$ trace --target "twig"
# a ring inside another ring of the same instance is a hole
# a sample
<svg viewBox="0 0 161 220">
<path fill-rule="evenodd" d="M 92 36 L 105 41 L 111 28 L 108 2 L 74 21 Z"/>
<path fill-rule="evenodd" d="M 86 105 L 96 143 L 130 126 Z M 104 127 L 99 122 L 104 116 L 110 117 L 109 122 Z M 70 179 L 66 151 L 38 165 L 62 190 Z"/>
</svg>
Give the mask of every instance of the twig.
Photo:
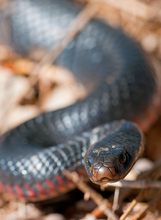
<svg viewBox="0 0 161 220">
<path fill-rule="evenodd" d="M 76 172 L 72 172 L 72 173 L 68 171 L 65 171 L 64 174 L 68 179 L 72 180 L 81 191 L 88 195 L 88 197 L 92 198 L 98 206 L 100 210 L 102 210 L 105 215 L 109 217 L 109 218 L 113 220 L 117 220 L 118 219 L 116 215 L 112 212 L 110 208 L 111 208 L 111 204 L 99 194 L 82 181 Z"/>
<path fill-rule="evenodd" d="M 115 187 L 120 188 L 129 188 L 142 189 L 153 188 L 157 188 L 161 189 L 161 181 L 157 181 L 143 180 L 135 180 L 137 181 L 132 180 L 132 181 L 127 180 L 123 180 L 115 183 L 108 183 L 107 186 Z"/>
<path fill-rule="evenodd" d="M 117 210 L 119 202 L 120 189 L 117 187 L 116 187 L 114 192 L 114 196 L 112 209 L 113 211 Z"/>
<path fill-rule="evenodd" d="M 125 211 L 120 218 L 120 220 L 125 220 L 126 218 L 132 210 L 136 205 L 138 202 L 139 201 L 140 201 L 143 196 L 143 192 L 140 192 L 142 193 L 138 193 L 140 194 L 131 202 L 129 206 Z"/>
<path fill-rule="evenodd" d="M 148 202 L 148 204 L 147 204 L 142 208 L 141 209 L 139 212 L 138 211 L 134 218 L 131 218 L 131 220 L 138 220 L 143 216 L 144 216 L 148 209 L 150 209 L 156 205 L 156 204 L 160 199 L 161 195 L 161 191 L 157 192 L 155 192 L 155 195 L 153 199 Z"/>
<path fill-rule="evenodd" d="M 149 202 L 147 206 L 145 211 L 147 211 L 147 210 L 155 207 L 158 201 L 160 201 L 161 197 L 161 189 L 158 193 L 158 190 L 155 194 L 154 198 L 150 201 Z"/>
<path fill-rule="evenodd" d="M 161 175 L 161 161 L 157 161 L 154 166 L 150 171 L 144 172 L 146 173 L 142 176 L 141 177 L 141 178 L 145 178 L 149 179 L 150 178 L 154 179 L 154 180 L 159 178 Z M 139 201 L 141 201 L 145 196 L 145 194 L 147 194 L 146 190 L 142 190 L 138 195 L 131 203 L 129 207 L 128 207 L 120 218 L 120 220 L 125 220 L 126 218 L 129 214 Z"/>
<path fill-rule="evenodd" d="M 63 39 L 59 42 L 57 46 L 51 46 L 52 49 L 46 54 L 45 54 L 39 62 L 33 68 L 31 72 L 31 86 L 34 87 L 38 82 L 39 92 L 39 97 L 47 97 L 43 95 L 44 90 L 42 89 L 44 85 L 44 80 L 40 77 L 43 76 L 44 78 L 44 73 L 43 75 L 44 69 L 44 65 L 47 72 L 47 67 L 51 65 L 59 56 L 67 46 L 76 36 L 88 23 L 99 9 L 98 4 L 88 4 L 78 15 L 70 26 L 67 32 L 64 33 L 64 35 Z M 42 99 L 41 100 L 40 98 L 38 103 L 40 110 L 42 106 Z"/>
<path fill-rule="evenodd" d="M 130 14 L 131 15 L 136 16 L 148 21 L 154 19 L 157 21 L 161 22 L 161 14 L 159 8 L 158 10 L 150 7 L 142 2 L 141 2 L 137 0 L 124 0 L 120 1 L 112 0 L 88 0 L 91 2 L 100 2 L 105 3 L 120 10 L 122 10 Z"/>
<path fill-rule="evenodd" d="M 71 25 L 66 33 L 64 33 L 64 38 L 59 42 L 57 46 L 52 48 L 50 52 L 47 53 L 33 69 L 32 73 L 37 75 L 40 71 L 44 64 L 52 64 L 58 57 L 63 51 L 67 46 L 74 38 L 85 26 L 95 14 L 96 13 L 98 9 L 98 5 L 96 4 L 88 4 L 80 13 L 75 19 Z M 34 81 L 38 79 L 36 77 L 36 79 Z"/>
</svg>

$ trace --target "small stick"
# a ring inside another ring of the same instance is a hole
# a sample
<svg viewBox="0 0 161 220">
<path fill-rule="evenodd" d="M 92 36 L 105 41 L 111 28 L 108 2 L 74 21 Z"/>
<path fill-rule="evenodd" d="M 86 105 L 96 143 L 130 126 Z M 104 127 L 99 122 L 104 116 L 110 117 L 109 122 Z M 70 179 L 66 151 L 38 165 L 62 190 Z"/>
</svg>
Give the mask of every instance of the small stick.
<svg viewBox="0 0 161 220">
<path fill-rule="evenodd" d="M 125 220 L 126 218 L 132 210 L 137 204 L 137 203 L 143 199 L 146 193 L 146 190 L 142 190 L 137 196 L 134 200 L 133 198 L 133 200 L 130 204 L 129 206 L 125 211 L 120 218 L 120 220 Z"/>
<path fill-rule="evenodd" d="M 161 181 L 157 181 L 143 180 L 130 181 L 128 180 L 124 180 L 114 183 L 107 183 L 104 187 L 108 186 L 120 188 L 131 188 L 140 189 L 155 188 L 161 189 Z"/>
<path fill-rule="evenodd" d="M 137 0 L 124 0 L 120 1 L 112 0 L 99 0 L 100 3 L 105 3 L 120 10 L 122 10 L 130 14 L 131 15 L 136 16 L 148 21 L 154 19 L 160 22 L 161 20 L 161 15 L 160 11 L 150 7 L 142 2 L 141 2 Z M 98 0 L 88 0 L 91 2 L 98 2 Z"/>
<path fill-rule="evenodd" d="M 38 64 L 34 67 L 32 72 L 33 74 L 34 75 L 39 73 L 44 64 L 52 64 L 58 57 L 63 51 L 67 46 L 74 38 L 87 24 L 90 20 L 96 13 L 98 10 L 98 5 L 96 4 L 88 4 L 80 13 L 75 19 L 69 28 L 67 32 L 68 33 L 64 33 L 64 38 L 59 42 L 57 46 L 52 48 L 51 51 L 44 56 L 43 57 Z"/>
<path fill-rule="evenodd" d="M 111 208 L 111 204 L 99 194 L 82 181 L 76 172 L 73 172 L 65 171 L 64 174 L 68 179 L 72 180 L 81 191 L 88 195 L 88 197 L 92 198 L 98 206 L 99 209 L 110 219 L 114 220 L 118 220 L 117 216 L 112 212 L 110 208 Z"/>
<path fill-rule="evenodd" d="M 160 199 L 161 195 L 161 191 L 157 192 L 155 192 L 155 195 L 153 199 L 148 202 L 149 203 L 145 205 L 147 206 L 143 207 L 139 212 L 138 211 L 134 218 L 131 218 L 131 220 L 138 220 L 146 213 L 148 209 L 150 209 L 156 205 L 156 204 Z"/>
<path fill-rule="evenodd" d="M 117 210 L 118 206 L 119 201 L 118 203 L 119 199 L 120 191 L 120 188 L 116 187 L 114 192 L 114 196 L 112 209 L 113 211 Z"/>
<path fill-rule="evenodd" d="M 120 218 L 120 220 L 125 220 L 128 215 L 136 205 L 137 203 L 143 199 L 146 193 L 146 190 L 142 190 L 137 196 L 131 203 L 129 207 L 127 208 Z M 161 160 L 159 161 L 157 161 L 154 166 L 150 171 L 145 172 L 144 177 L 144 178 L 148 178 L 149 179 L 150 177 L 155 180 L 156 179 L 158 179 L 161 175 Z M 143 177 L 142 175 L 141 178 Z"/>
<path fill-rule="evenodd" d="M 35 86 L 38 82 L 40 97 L 47 97 L 42 95 L 44 91 L 42 90 L 43 86 L 43 80 L 41 80 L 41 76 L 44 75 L 43 72 L 44 64 L 45 66 L 45 72 L 48 64 L 49 68 L 50 66 L 59 56 L 67 46 L 76 36 L 88 23 L 94 16 L 98 10 L 99 9 L 98 4 L 88 4 L 78 15 L 74 20 L 70 26 L 67 32 L 64 33 L 64 35 L 63 39 L 59 42 L 57 46 L 53 46 L 51 50 L 46 54 L 45 54 L 39 62 L 35 65 L 34 66 L 31 72 L 31 86 Z M 41 105 L 42 101 L 40 98 L 39 102 L 39 106 L 41 110 Z"/>
</svg>

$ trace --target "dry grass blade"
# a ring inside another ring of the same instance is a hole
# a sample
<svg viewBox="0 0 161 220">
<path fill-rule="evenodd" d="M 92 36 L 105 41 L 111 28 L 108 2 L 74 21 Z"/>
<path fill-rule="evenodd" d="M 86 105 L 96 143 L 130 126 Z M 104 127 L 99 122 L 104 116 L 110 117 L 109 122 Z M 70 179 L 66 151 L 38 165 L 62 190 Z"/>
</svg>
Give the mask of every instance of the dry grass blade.
<svg viewBox="0 0 161 220">
<path fill-rule="evenodd" d="M 108 186 L 122 188 L 131 188 L 140 189 L 153 188 L 157 188 L 161 189 L 161 181 L 157 181 L 143 180 L 139 180 L 133 181 L 135 180 L 131 181 L 127 180 L 123 180 L 115 183 L 108 183 L 107 186 L 108 188 Z"/>
<path fill-rule="evenodd" d="M 82 181 L 76 172 L 72 172 L 72 173 L 68 171 L 65 171 L 65 175 L 68 179 L 72 180 L 81 191 L 88 195 L 88 197 L 89 197 L 94 200 L 94 201 L 98 206 L 99 209 L 108 217 L 113 220 L 117 220 L 118 219 L 116 215 L 114 214 L 110 208 L 111 208 L 111 204 L 98 193 L 92 189 L 85 183 Z"/>
</svg>

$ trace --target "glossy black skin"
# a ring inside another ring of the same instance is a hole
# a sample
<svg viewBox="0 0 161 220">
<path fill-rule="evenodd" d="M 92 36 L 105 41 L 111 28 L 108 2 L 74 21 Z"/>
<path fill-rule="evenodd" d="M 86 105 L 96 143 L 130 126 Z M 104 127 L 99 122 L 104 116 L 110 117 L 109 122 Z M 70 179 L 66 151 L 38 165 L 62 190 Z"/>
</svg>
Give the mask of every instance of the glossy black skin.
<svg viewBox="0 0 161 220">
<path fill-rule="evenodd" d="M 41 193 L 35 186 L 38 181 L 47 190 L 45 183 L 45 179 L 50 179 L 58 192 L 61 193 L 59 182 L 55 178 L 57 175 L 63 177 L 63 171 L 66 169 L 71 170 L 82 166 L 85 153 L 87 149 L 93 142 L 92 129 L 99 125 L 122 119 L 132 120 L 142 114 L 150 105 L 155 93 L 156 85 L 152 69 L 146 59 L 142 50 L 138 44 L 119 29 L 113 28 L 99 20 L 93 19 L 74 40 L 70 43 L 57 60 L 56 64 L 60 65 L 72 71 L 79 80 L 87 86 L 92 85 L 94 89 L 89 96 L 71 106 L 56 111 L 44 113 L 33 119 L 26 122 L 5 134 L 1 137 L 0 150 L 0 181 L 13 187 L 17 184 L 25 191 L 27 200 L 25 185 L 27 182 L 37 193 L 37 201 Z M 49 48 L 57 43 L 80 10 L 79 6 L 68 0 L 30 0 L 26 1 L 18 0 L 12 0 L 12 12 L 10 16 L 11 40 L 11 44 L 19 51 L 26 54 L 32 47 L 42 47 Z M 125 176 L 139 155 L 141 145 L 141 141 L 135 127 L 133 130 L 129 140 L 125 138 L 128 132 L 123 125 L 121 136 L 122 138 L 117 146 L 117 150 L 113 149 L 110 154 L 111 161 L 115 162 L 114 158 L 126 149 L 130 156 L 132 146 L 134 155 L 128 159 L 128 165 L 119 170 L 116 176 L 121 178 Z M 102 140 L 102 136 L 97 136 L 96 141 L 106 145 L 109 137 Z M 115 144 L 114 131 L 109 143 Z M 109 124 L 107 127 L 116 131 L 115 126 Z M 103 128 L 103 135 L 107 130 Z M 64 181 L 67 190 L 69 189 Z M 83 134 L 87 131 L 88 135 Z M 116 132 L 116 136 L 120 134 Z M 97 160 L 101 160 L 100 156 Z M 133 124 L 128 127 L 133 127 Z M 125 140 L 127 144 L 125 147 Z"/>
<path fill-rule="evenodd" d="M 124 178 L 129 172 L 133 165 L 136 161 L 143 151 L 144 147 L 143 142 L 143 137 L 137 126 L 127 121 L 123 121 L 112 128 L 110 133 L 104 137 L 99 141 L 95 143 L 89 147 L 85 156 L 85 166 L 89 177 L 94 183 L 101 184 L 107 182 L 112 182 L 117 181 Z"/>
</svg>

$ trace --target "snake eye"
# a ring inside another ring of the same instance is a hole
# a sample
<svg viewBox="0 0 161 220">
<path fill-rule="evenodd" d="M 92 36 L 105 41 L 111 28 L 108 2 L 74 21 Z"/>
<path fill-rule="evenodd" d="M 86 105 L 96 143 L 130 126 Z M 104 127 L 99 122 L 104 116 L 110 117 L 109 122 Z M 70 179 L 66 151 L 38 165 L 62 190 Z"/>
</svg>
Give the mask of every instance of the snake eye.
<svg viewBox="0 0 161 220">
<path fill-rule="evenodd" d="M 121 164 L 125 163 L 127 158 L 125 153 L 122 153 L 119 157 L 119 161 Z"/>
</svg>

